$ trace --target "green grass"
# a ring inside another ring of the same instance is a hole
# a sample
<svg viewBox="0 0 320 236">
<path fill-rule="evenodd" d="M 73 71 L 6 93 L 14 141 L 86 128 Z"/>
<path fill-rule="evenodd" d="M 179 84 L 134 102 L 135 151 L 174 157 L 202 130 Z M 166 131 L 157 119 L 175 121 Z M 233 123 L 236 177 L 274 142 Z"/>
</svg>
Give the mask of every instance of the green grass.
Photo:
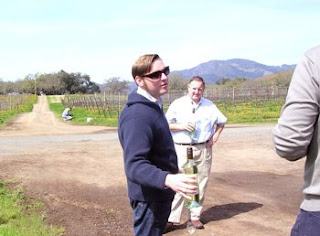
<svg viewBox="0 0 320 236">
<path fill-rule="evenodd" d="M 45 224 L 44 220 L 45 218 L 45 214 L 43 211 L 43 204 L 40 202 L 31 200 L 24 197 L 23 190 L 19 187 L 12 187 L 10 182 L 0 181 L 0 235 L 17 236 L 58 236 L 63 235 L 65 229 Z"/>
<path fill-rule="evenodd" d="M 0 127 L 1 127 L 5 126 L 8 122 L 18 115 L 22 113 L 31 112 L 33 108 L 33 103 L 34 105 L 37 101 L 37 96 L 31 95 L 27 96 L 23 96 L 23 100 L 24 102 L 19 104 L 15 104 L 10 110 L 0 110 Z"/>
<path fill-rule="evenodd" d="M 73 124 L 82 125 L 105 126 L 113 127 L 117 127 L 118 123 L 118 119 L 116 118 L 106 118 L 103 113 L 99 113 L 99 111 L 95 111 L 80 107 L 73 107 L 71 113 L 73 114 L 73 118 L 70 122 Z M 50 109 L 55 115 L 59 119 L 63 120 L 61 116 L 62 113 L 65 108 L 63 104 L 59 101 L 57 103 L 53 96 L 48 96 L 48 100 Z M 91 122 L 87 122 L 87 118 L 92 118 Z"/>
<path fill-rule="evenodd" d="M 236 124 L 241 123 L 246 124 L 269 123 L 276 123 L 280 115 L 281 110 L 285 100 L 254 100 L 252 101 L 226 101 L 217 103 L 217 105 L 224 114 L 228 119 L 228 124 Z"/>
<path fill-rule="evenodd" d="M 247 100 L 239 101 L 222 101 L 215 103 L 228 119 L 228 124 L 235 124 L 239 123 L 246 124 L 272 123 L 276 123 L 279 117 L 282 107 L 284 103 L 284 99 L 280 100 L 259 100 L 245 101 Z M 108 112 L 108 114 L 104 114 L 96 110 L 79 107 L 74 107 L 72 111 L 74 118 L 70 123 L 78 125 L 87 125 L 100 126 L 117 127 L 118 123 L 117 115 L 122 111 L 114 110 Z M 19 109 L 0 111 L 0 127 L 3 126 L 18 114 L 31 111 L 34 103 L 37 101 L 37 97 L 33 96 L 29 101 L 22 105 L 21 105 Z M 65 108 L 60 99 L 55 99 L 55 96 L 47 96 L 48 98 L 50 108 L 58 118 L 62 120 L 61 115 Z M 165 112 L 169 104 L 164 104 L 164 110 Z M 87 118 L 92 118 L 92 122 L 87 122 Z"/>
<path fill-rule="evenodd" d="M 220 110 L 228 119 L 228 124 L 260 124 L 269 123 L 273 124 L 276 123 L 280 115 L 281 110 L 284 103 L 284 99 L 275 100 L 259 99 L 254 100 L 228 100 L 217 102 L 216 104 Z M 72 112 L 74 115 L 74 119 L 70 122 L 79 125 L 99 125 L 115 127 L 117 126 L 118 120 L 117 118 L 108 118 L 109 114 L 105 116 L 97 111 L 93 111 L 86 108 L 75 107 Z M 65 107 L 60 103 L 53 103 L 49 102 L 51 110 L 61 119 L 61 115 Z M 120 111 L 116 110 L 110 111 L 112 117 L 117 117 L 117 114 L 120 113 L 122 108 L 120 108 Z M 89 117 L 93 118 L 93 122 L 87 123 L 87 118 Z M 164 113 L 168 108 L 168 104 L 164 103 Z"/>
</svg>

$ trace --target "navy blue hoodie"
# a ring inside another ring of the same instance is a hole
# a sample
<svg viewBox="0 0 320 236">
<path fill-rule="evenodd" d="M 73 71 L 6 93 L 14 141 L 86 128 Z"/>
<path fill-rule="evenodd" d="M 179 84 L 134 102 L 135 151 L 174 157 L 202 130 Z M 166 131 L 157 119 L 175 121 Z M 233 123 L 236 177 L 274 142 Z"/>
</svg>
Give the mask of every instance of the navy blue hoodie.
<svg viewBox="0 0 320 236">
<path fill-rule="evenodd" d="M 164 187 L 166 175 L 170 173 L 174 174 L 178 172 L 177 158 L 168 124 L 163 112 L 160 108 L 158 104 L 152 102 L 134 91 L 129 95 L 127 103 L 120 116 L 119 122 L 118 133 L 123 150 L 124 162 L 128 188 L 128 194 L 130 199 L 146 202 L 161 202 L 172 201 L 175 194 L 173 190 Z"/>
</svg>

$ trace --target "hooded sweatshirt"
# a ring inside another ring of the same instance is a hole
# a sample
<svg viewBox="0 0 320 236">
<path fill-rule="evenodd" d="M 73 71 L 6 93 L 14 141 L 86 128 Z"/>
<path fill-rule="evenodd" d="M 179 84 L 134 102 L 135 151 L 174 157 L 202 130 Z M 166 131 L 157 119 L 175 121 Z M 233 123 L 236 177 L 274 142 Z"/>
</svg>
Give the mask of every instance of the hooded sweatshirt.
<svg viewBox="0 0 320 236">
<path fill-rule="evenodd" d="M 175 192 L 169 188 L 165 188 L 165 179 L 168 173 L 174 174 L 178 172 L 177 158 L 168 124 L 163 112 L 157 103 L 153 103 L 135 91 L 129 95 L 127 103 L 120 116 L 118 128 L 118 133 L 121 145 L 123 149 L 123 153 L 125 172 L 127 178 L 128 194 L 130 199 L 146 202 L 163 202 L 172 201 L 174 196 Z"/>
</svg>

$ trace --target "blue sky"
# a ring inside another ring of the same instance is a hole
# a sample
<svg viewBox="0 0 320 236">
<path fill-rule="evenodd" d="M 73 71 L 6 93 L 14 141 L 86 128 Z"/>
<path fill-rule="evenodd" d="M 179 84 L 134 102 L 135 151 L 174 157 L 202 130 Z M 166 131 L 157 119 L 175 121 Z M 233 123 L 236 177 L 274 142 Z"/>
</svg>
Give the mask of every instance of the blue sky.
<svg viewBox="0 0 320 236">
<path fill-rule="evenodd" d="M 316 0 L 218 0 L 164 0 L 160 1 L 148 0 L 119 0 L 115 1 L 99 0 L 13 0 L 7 1 L 1 0 L 0 27 L 0 79 L 7 82 L 22 79 L 29 74 L 57 72 L 62 69 L 68 72 L 78 72 L 90 75 L 92 81 L 100 83 L 112 77 L 119 77 L 125 80 L 131 80 L 131 65 L 138 56 L 147 53 L 157 53 L 172 70 L 188 69 L 207 61 L 240 58 L 253 60 L 268 65 L 296 64 L 306 50 L 320 44 L 319 24 L 320 20 L 320 1 Z"/>
</svg>

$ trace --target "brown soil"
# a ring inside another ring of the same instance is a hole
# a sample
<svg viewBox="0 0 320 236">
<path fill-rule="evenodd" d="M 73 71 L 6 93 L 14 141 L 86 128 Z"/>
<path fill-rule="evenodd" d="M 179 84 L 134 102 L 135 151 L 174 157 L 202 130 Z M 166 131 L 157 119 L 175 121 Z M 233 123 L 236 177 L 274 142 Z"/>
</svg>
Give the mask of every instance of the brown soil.
<svg viewBox="0 0 320 236">
<path fill-rule="evenodd" d="M 39 96 L 39 103 L 35 105 L 33 112 L 21 115 L 5 128 L 0 129 L 0 179 L 13 179 L 21 183 L 25 188 L 25 193 L 29 198 L 39 199 L 46 204 L 47 223 L 65 227 L 67 236 L 94 236 L 99 235 L 122 236 L 133 235 L 132 226 L 132 211 L 128 202 L 126 184 L 123 168 L 122 151 L 118 141 L 116 128 L 85 126 L 76 126 L 55 117 L 49 110 L 45 96 Z M 303 167 L 303 160 L 291 163 L 278 157 L 273 151 L 272 142 L 272 126 L 268 125 L 261 126 L 227 126 L 223 132 L 219 141 L 214 148 L 214 161 L 205 203 L 201 219 L 205 225 L 205 229 L 196 231 L 193 235 L 205 236 L 279 236 L 288 235 L 296 217 L 301 199 L 301 194 Z M 166 234 L 170 236 L 189 235 L 184 227 Z M 183 216 L 183 223 L 187 220 L 186 212 Z"/>
</svg>

